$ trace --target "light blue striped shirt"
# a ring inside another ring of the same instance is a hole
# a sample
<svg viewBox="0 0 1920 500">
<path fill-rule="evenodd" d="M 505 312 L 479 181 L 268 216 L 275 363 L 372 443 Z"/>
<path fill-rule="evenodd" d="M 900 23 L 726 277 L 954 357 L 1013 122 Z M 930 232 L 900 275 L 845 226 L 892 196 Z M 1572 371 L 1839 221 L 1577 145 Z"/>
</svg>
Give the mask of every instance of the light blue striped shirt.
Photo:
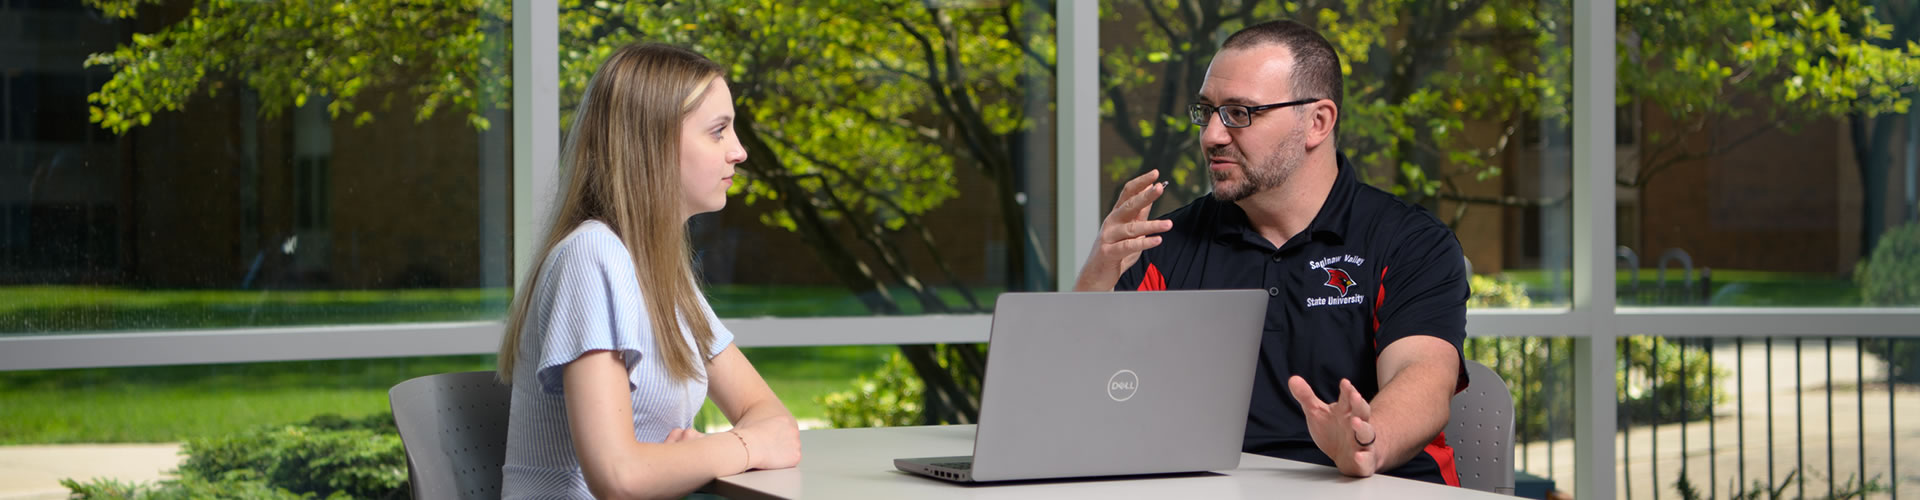
<svg viewBox="0 0 1920 500">
<path fill-rule="evenodd" d="M 533 289 L 522 331 L 513 381 L 503 489 L 503 498 L 591 498 L 573 447 L 563 395 L 564 365 L 593 350 L 617 350 L 623 355 L 629 372 L 635 440 L 662 443 L 673 428 L 690 428 L 707 394 L 704 363 L 700 363 L 701 377 L 685 382 L 675 382 L 660 361 L 630 254 L 609 227 L 595 220 L 582 223 L 548 254 Z M 713 330 L 712 357 L 734 341 L 702 296 L 700 306 Z M 691 330 L 682 321 L 682 331 L 688 345 L 693 345 Z"/>
</svg>

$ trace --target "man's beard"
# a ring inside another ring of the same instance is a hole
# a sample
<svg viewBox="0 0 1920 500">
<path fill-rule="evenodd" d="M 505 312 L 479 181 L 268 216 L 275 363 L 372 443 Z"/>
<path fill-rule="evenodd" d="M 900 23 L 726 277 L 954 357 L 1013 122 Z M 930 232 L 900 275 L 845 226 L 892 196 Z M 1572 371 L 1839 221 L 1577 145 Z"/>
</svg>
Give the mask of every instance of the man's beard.
<svg viewBox="0 0 1920 500">
<path fill-rule="evenodd" d="M 1304 163 L 1305 152 L 1298 147 L 1304 140 L 1304 128 L 1295 128 L 1286 138 L 1279 149 L 1256 164 L 1247 161 L 1243 154 L 1236 148 L 1225 146 L 1208 151 L 1208 156 L 1228 156 L 1237 159 L 1244 178 L 1239 183 L 1226 185 L 1221 184 L 1230 178 L 1232 171 L 1214 171 L 1209 169 L 1213 182 L 1212 196 L 1219 201 L 1236 202 L 1281 185 Z"/>
</svg>

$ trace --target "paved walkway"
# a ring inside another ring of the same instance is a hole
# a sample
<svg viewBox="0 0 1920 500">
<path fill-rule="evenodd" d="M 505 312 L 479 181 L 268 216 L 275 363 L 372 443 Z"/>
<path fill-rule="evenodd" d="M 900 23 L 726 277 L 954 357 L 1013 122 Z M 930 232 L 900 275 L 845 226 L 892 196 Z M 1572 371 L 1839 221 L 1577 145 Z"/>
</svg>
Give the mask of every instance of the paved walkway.
<svg viewBox="0 0 1920 500">
<path fill-rule="evenodd" d="M 178 456 L 179 444 L 89 444 L 71 445 L 0 446 L 0 500 L 65 500 L 70 492 L 59 484 L 59 479 L 72 478 L 83 482 L 96 477 L 112 478 L 124 482 L 151 482 L 163 479 L 163 472 L 174 469 L 184 457 Z"/>
</svg>

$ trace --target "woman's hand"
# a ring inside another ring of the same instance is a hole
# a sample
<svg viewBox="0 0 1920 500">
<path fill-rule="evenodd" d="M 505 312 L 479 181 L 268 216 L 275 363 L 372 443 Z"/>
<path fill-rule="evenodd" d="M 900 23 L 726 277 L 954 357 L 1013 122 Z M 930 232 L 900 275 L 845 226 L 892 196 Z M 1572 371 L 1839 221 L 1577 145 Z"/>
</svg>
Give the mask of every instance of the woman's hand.
<svg viewBox="0 0 1920 500">
<path fill-rule="evenodd" d="M 801 445 L 796 420 L 774 394 L 748 360 L 732 344 L 709 361 L 709 397 L 735 426 L 733 431 L 746 446 L 748 469 L 777 469 L 798 466 L 801 454 Z"/>
<path fill-rule="evenodd" d="M 782 469 L 797 466 L 801 458 L 801 445 L 796 421 L 790 417 L 782 416 L 755 421 L 734 430 L 746 444 L 750 469 Z"/>
</svg>

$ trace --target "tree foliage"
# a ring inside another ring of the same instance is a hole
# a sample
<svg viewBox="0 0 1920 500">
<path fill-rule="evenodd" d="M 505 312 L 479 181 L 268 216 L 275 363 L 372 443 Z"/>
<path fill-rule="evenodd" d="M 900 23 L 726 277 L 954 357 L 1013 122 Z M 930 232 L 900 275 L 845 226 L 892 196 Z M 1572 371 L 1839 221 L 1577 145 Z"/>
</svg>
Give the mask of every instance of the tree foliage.
<svg viewBox="0 0 1920 500">
<path fill-rule="evenodd" d="M 735 191 L 747 205 L 771 204 L 761 223 L 798 233 L 831 276 L 855 294 L 874 314 L 900 314 L 902 300 L 914 300 L 928 313 L 983 311 L 988 307 L 946 261 L 946 248 L 922 217 L 959 196 L 989 196 L 1000 228 L 1005 274 L 996 278 L 1014 291 L 1047 281 L 1040 236 L 1027 227 L 1022 191 L 1032 138 L 1036 115 L 1051 115 L 1052 6 L 1023 2 L 774 0 L 613 2 L 562 0 L 559 15 L 563 124 L 592 73 L 611 50 L 631 41 L 655 41 L 687 46 L 725 65 L 737 99 L 737 128 L 750 155 Z M 417 120 L 447 109 L 466 113 L 476 129 L 488 127 L 484 112 L 507 104 L 506 40 L 499 28 L 509 24 L 508 2 L 465 0 L 447 3 L 195 1 L 192 13 L 107 54 L 96 54 L 89 63 L 113 67 L 116 76 L 91 97 L 96 123 L 120 133 L 150 122 L 153 113 L 184 108 L 199 91 L 212 96 L 234 82 L 258 92 L 262 112 L 268 116 L 323 96 L 335 118 L 351 115 L 357 124 L 374 119 L 368 89 L 394 89 L 377 104 L 388 107 L 395 95 L 410 97 Z M 977 407 L 977 370 L 985 362 L 978 346 L 904 346 L 906 357 L 927 380 L 928 418 L 968 421 Z M 145 15 L 158 0 L 87 0 L 113 17 Z M 955 180 L 967 168 L 994 186 L 991 193 L 960 193 Z M 936 292 L 938 285 L 954 288 L 961 300 L 955 303 Z M 942 368 L 949 358 L 964 369 Z"/>
<path fill-rule="evenodd" d="M 616 46 L 641 39 L 686 45 L 726 65 L 738 100 L 740 138 L 751 154 L 736 192 L 747 205 L 771 205 L 763 224 L 798 233 L 826 270 L 876 314 L 899 314 L 901 290 L 930 313 L 986 310 L 951 267 L 924 215 L 961 196 L 993 196 L 1007 271 L 998 280 L 1019 291 L 1051 274 L 1040 237 L 1026 225 L 1021 178 L 1052 109 L 1054 6 L 1051 2 L 928 0 L 564 1 L 560 4 L 561 82 L 566 114 L 597 64 Z M 1564 203 L 1567 193 L 1547 193 L 1538 200 L 1470 195 L 1464 186 L 1501 175 L 1502 157 L 1533 136 L 1550 147 L 1564 147 L 1573 81 L 1569 3 L 1531 0 L 1376 0 L 1261 2 L 1249 0 L 1103 0 L 1100 14 L 1111 43 L 1101 51 L 1101 114 L 1124 150 L 1104 167 L 1117 180 L 1151 168 L 1167 169 L 1178 191 L 1169 204 L 1204 193 L 1208 184 L 1195 162 L 1197 133 L 1182 112 L 1223 36 L 1258 19 L 1294 18 L 1321 28 L 1342 54 L 1346 85 L 1339 144 L 1381 184 L 1420 202 L 1457 201 L 1456 223 L 1467 205 L 1542 206 Z M 417 121 L 441 112 L 463 113 L 477 130 L 489 127 L 485 112 L 508 107 L 509 3 L 495 0 L 286 2 L 239 0 L 180 0 L 193 8 L 87 63 L 114 69 L 114 77 L 90 96 L 92 121 L 119 134 L 151 122 L 153 114 L 185 108 L 197 96 L 250 88 L 267 117 L 323 97 L 331 114 L 365 124 L 402 101 Z M 1920 78 L 1914 6 L 1861 0 L 1750 0 L 1710 7 L 1683 0 L 1619 0 L 1618 102 L 1663 111 L 1687 132 L 1760 113 L 1765 131 L 1836 117 L 1867 118 L 1857 136 L 1885 135 L 1871 120 L 1907 110 Z M 970 414 L 981 355 L 977 348 L 907 346 L 907 360 L 927 378 L 928 414 Z M 1670 165 L 1725 152 L 1758 132 L 1692 142 L 1684 132 L 1646 137 L 1642 162 L 1621 172 L 1620 184 L 1641 187 Z M 85 0 L 108 16 L 154 20 L 162 0 Z M 954 179 L 968 169 L 991 182 L 992 193 L 961 193 Z M 934 289 L 954 287 L 962 300 L 951 304 Z"/>
<path fill-rule="evenodd" d="M 1008 268 L 1004 283 L 1018 291 L 1031 279 L 1027 243 L 1038 240 L 1026 226 L 1017 182 L 1025 167 L 1019 145 L 1034 123 L 1029 95 L 1045 92 L 1053 61 L 1050 12 L 1022 2 L 981 4 L 905 1 L 848 4 L 840 1 L 761 2 L 721 9 L 703 4 L 597 4 L 562 10 L 562 46 L 608 48 L 641 38 L 684 45 L 731 65 L 730 79 L 736 88 L 739 132 L 750 158 L 741 165 L 749 181 L 735 188 L 747 204 L 771 203 L 780 208 L 764 214 L 761 223 L 799 233 L 829 271 L 876 315 L 902 312 L 894 290 L 906 290 L 928 313 L 986 311 L 945 259 L 945 249 L 922 216 L 962 194 L 955 188 L 956 169 L 971 168 L 992 183 Z M 977 346 L 917 346 L 901 346 L 906 359 L 926 382 L 924 416 L 930 421 L 970 422 L 978 409 L 978 386 L 985 356 Z M 568 52 L 562 62 L 563 95 L 576 95 L 603 54 Z M 919 252 L 930 255 L 940 283 L 958 290 L 963 303 L 949 304 L 909 258 Z"/>
<path fill-rule="evenodd" d="M 1264 2 L 1223 0 L 1105 0 L 1101 17 L 1139 34 L 1139 42 L 1103 51 L 1103 116 L 1131 154 L 1107 163 L 1108 176 L 1119 180 L 1155 167 L 1169 169 L 1175 184 L 1187 186 L 1172 203 L 1204 193 L 1208 186 L 1196 164 L 1197 130 L 1184 119 L 1183 107 L 1197 91 L 1219 40 L 1250 23 L 1283 17 L 1320 27 L 1341 54 L 1346 85 L 1339 136 L 1340 147 L 1370 172 L 1390 174 L 1369 181 L 1425 204 L 1437 200 L 1503 206 L 1539 206 L 1564 202 L 1567 193 L 1549 193 L 1542 199 L 1473 196 L 1462 185 L 1500 175 L 1500 157 L 1522 143 L 1540 139 L 1565 149 L 1572 91 L 1571 18 L 1569 3 L 1531 0 L 1471 0 L 1455 2 L 1387 0 Z M 1914 8 L 1857 1 L 1752 0 L 1709 6 L 1682 0 L 1619 0 L 1616 102 L 1664 111 L 1687 132 L 1761 112 L 1769 119 L 1760 131 L 1783 129 L 1821 119 L 1905 112 L 1920 81 L 1920 45 L 1881 18 L 1893 15 L 1913 25 Z M 1674 164 L 1720 154 L 1757 135 L 1757 131 L 1725 134 L 1702 147 L 1686 133 L 1649 137 L 1640 166 L 1622 169 L 1620 185 L 1640 187 Z M 1745 98 L 1767 99 L 1759 107 Z"/>
<path fill-rule="evenodd" d="M 482 131 L 492 125 L 482 114 L 488 109 L 508 107 L 507 2 L 492 0 L 309 2 L 266 2 L 247 0 L 199 0 L 186 15 L 151 33 L 138 33 L 111 52 L 90 55 L 85 64 L 112 68 L 114 76 L 89 96 L 91 121 L 119 134 L 149 123 L 156 112 L 183 110 L 196 94 L 217 95 L 235 82 L 259 94 L 260 112 L 270 117 L 325 97 L 332 117 L 351 116 L 357 124 L 374 118 L 363 98 L 381 96 L 374 109 L 390 107 L 397 92 L 418 100 L 412 111 L 419 122 L 444 109 L 465 113 L 469 124 Z M 111 18 L 158 17 L 160 0 L 84 0 Z"/>
</svg>

